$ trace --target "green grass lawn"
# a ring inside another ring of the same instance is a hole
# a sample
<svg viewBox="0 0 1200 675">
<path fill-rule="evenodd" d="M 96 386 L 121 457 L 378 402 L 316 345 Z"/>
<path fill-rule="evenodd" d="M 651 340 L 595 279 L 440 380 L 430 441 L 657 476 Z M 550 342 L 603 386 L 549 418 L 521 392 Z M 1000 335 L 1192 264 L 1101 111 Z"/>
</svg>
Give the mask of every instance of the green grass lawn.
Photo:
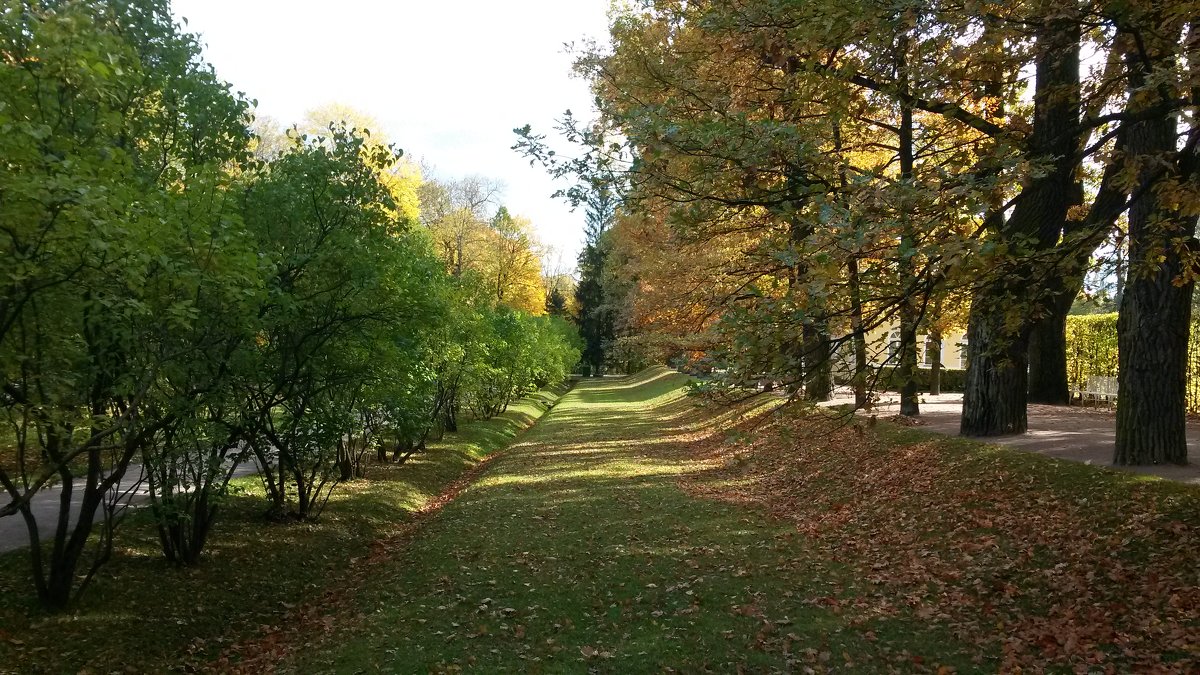
<svg viewBox="0 0 1200 675">
<path fill-rule="evenodd" d="M 13 557 L 2 560 L 0 669 L 53 672 L 186 669 L 241 673 L 639 672 L 1196 672 L 1200 658 L 1200 489 L 887 425 L 868 428 L 767 395 L 727 408 L 685 395 L 686 377 L 660 367 L 635 376 L 582 381 L 507 450 L 480 464 L 479 457 L 509 441 L 543 406 L 471 428 L 415 465 L 391 469 L 347 487 L 318 524 L 268 527 L 257 516 L 261 501 L 235 498 L 210 560 L 196 570 L 173 570 L 157 560 L 148 530 L 126 550 L 75 616 L 41 618 L 11 598 L 19 585 Z"/>
<path fill-rule="evenodd" d="M 682 375 L 655 369 L 632 379 L 582 382 L 528 435 L 425 527 L 409 545 L 376 569 L 355 607 L 360 616 L 340 618 L 332 635 L 294 655 L 286 667 L 302 673 L 527 672 L 750 672 L 820 670 L 875 672 L 888 668 L 972 667 L 981 655 L 942 629 L 906 616 L 866 618 L 842 610 L 841 594 L 854 570 L 805 544 L 791 524 L 742 507 L 692 497 L 679 486 L 680 478 L 706 468 L 687 451 L 696 442 L 720 434 L 748 410 L 704 409 L 684 397 Z"/>
<path fill-rule="evenodd" d="M 339 485 L 321 519 L 308 523 L 279 524 L 265 521 L 261 482 L 256 476 L 237 479 L 235 494 L 226 501 L 203 563 L 193 568 L 175 568 L 161 558 L 154 528 L 144 513 L 134 513 L 118 532 L 114 557 L 76 608 L 63 615 L 44 615 L 35 606 L 25 549 L 0 555 L 0 673 L 152 672 L 183 671 L 212 661 L 229 645 L 285 621 L 293 608 L 311 600 L 324 601 L 324 593 L 351 578 L 356 560 L 371 555 L 372 545 L 406 525 L 414 514 L 482 458 L 506 446 L 518 433 L 532 425 L 557 399 L 561 391 L 538 393 L 511 406 L 505 414 L 487 421 L 464 422 L 458 434 L 451 434 L 402 466 L 368 464 L 368 478 Z"/>
</svg>

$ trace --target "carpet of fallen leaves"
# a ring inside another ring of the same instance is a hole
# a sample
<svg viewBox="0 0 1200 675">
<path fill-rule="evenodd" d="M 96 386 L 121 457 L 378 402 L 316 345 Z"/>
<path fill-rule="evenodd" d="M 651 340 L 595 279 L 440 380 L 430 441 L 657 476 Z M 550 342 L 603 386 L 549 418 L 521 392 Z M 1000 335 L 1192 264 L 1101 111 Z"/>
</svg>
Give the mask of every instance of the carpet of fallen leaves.
<svg viewBox="0 0 1200 675">
<path fill-rule="evenodd" d="M 795 523 L 797 537 L 856 570 L 861 582 L 822 601 L 867 619 L 883 616 L 908 616 L 947 628 L 956 638 L 1002 653 L 1001 670 L 1008 672 L 1055 670 L 1081 672 L 1200 672 L 1200 488 L 1143 479 L 1105 469 L 1065 463 L 969 441 L 891 427 L 869 428 L 808 409 L 789 407 L 741 424 L 725 435 L 692 444 L 689 451 L 711 468 L 680 480 L 691 494 L 761 508 Z"/>
<path fill-rule="evenodd" d="M 503 456 L 457 481 L 420 517 L 391 534 L 254 637 L 226 650 L 206 669 L 219 672 L 366 673 L 553 672 L 905 673 L 1028 672 L 1198 672 L 1200 490 L 890 425 L 859 426 L 765 396 L 730 407 L 683 396 L 684 377 L 657 368 L 627 379 L 585 382 Z"/>
</svg>

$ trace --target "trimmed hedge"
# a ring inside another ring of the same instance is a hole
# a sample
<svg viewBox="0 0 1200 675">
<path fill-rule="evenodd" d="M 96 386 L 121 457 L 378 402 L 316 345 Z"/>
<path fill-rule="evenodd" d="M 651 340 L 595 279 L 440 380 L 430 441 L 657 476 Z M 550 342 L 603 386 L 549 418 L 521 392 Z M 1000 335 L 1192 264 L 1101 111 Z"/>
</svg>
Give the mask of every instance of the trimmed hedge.
<svg viewBox="0 0 1200 675">
<path fill-rule="evenodd" d="M 1079 389 L 1085 386 L 1089 375 L 1106 376 L 1114 376 L 1118 375 L 1117 313 L 1087 315 L 1072 315 L 1067 317 L 1066 328 L 1066 348 L 1068 382 L 1072 389 Z"/>
<path fill-rule="evenodd" d="M 942 367 L 940 381 L 942 393 L 961 392 L 965 390 L 966 370 L 958 369 L 953 369 Z M 896 369 L 890 367 L 881 372 L 875 388 L 880 390 L 884 389 L 897 392 L 903 384 L 898 376 Z M 929 392 L 931 380 L 931 370 L 926 367 L 918 368 L 916 377 L 919 390 L 925 392 Z"/>
<path fill-rule="evenodd" d="M 1082 388 L 1090 375 L 1107 376 L 1118 376 L 1117 313 L 1090 315 L 1072 315 L 1067 317 L 1066 329 L 1068 382 L 1073 389 Z M 1200 320 L 1194 320 L 1191 326 L 1187 370 L 1187 408 L 1189 413 L 1200 413 Z"/>
</svg>

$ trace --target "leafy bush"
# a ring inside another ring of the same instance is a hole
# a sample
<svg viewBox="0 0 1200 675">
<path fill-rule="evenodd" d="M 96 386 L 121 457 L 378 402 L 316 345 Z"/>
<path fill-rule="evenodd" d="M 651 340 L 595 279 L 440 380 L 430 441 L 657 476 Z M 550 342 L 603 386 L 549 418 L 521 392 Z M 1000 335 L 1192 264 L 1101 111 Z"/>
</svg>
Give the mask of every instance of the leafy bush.
<svg viewBox="0 0 1200 675">
<path fill-rule="evenodd" d="M 1072 389 L 1082 388 L 1086 383 L 1089 375 L 1108 376 L 1116 376 L 1118 368 L 1117 327 L 1118 313 L 1089 315 L 1073 315 L 1067 317 L 1066 331 L 1067 355 L 1067 373 L 1068 381 Z"/>
<path fill-rule="evenodd" d="M 1073 389 L 1085 387 L 1089 375 L 1106 376 L 1118 376 L 1117 313 L 1069 316 L 1067 322 L 1067 349 L 1068 381 Z M 1187 373 L 1187 408 L 1189 413 L 1200 413 L 1200 321 L 1193 319 L 1190 332 Z"/>
<path fill-rule="evenodd" d="M 523 274 L 485 282 L 476 271 L 450 270 L 417 217 L 410 184 L 398 179 L 403 152 L 346 123 L 334 122 L 315 135 L 293 134 L 272 156 L 253 159 L 249 100 L 232 94 L 203 61 L 198 37 L 181 33 L 165 1 L 147 0 L 107 3 L 68 0 L 46 3 L 7 3 L 0 12 L 0 155 L 0 270 L 0 410 L 11 425 L 15 462 L 0 466 L 0 479 L 9 494 L 0 516 L 21 515 L 31 530 L 31 579 L 44 606 L 60 610 L 78 595 L 110 556 L 126 471 L 141 462 L 166 558 L 183 565 L 197 562 L 237 462 L 255 454 L 273 514 L 315 519 L 337 483 L 362 474 L 360 463 L 373 443 L 382 459 L 385 439 L 401 450 L 423 447 L 427 436 L 453 427 L 461 406 L 490 418 L 530 389 L 560 382 L 580 356 L 578 334 L 563 320 L 529 315 L 544 305 Z M 517 220 L 504 214 L 494 224 L 486 269 L 537 271 L 536 254 Z M 32 502 L 53 475 L 80 507 L 59 510 L 45 557 Z"/>
<path fill-rule="evenodd" d="M 966 370 L 942 368 L 940 374 L 941 392 L 961 392 L 965 390 L 966 376 Z M 898 390 L 902 385 L 896 369 L 889 367 L 882 372 L 876 385 L 876 389 Z M 927 368 L 917 368 L 916 379 L 920 391 L 928 392 L 930 388 L 932 371 Z"/>
</svg>

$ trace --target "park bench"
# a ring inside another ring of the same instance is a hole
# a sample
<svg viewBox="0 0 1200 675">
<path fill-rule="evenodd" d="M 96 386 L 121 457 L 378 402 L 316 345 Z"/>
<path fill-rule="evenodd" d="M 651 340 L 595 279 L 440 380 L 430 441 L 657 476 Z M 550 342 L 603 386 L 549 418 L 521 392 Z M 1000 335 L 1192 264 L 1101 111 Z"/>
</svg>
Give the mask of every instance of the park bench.
<svg viewBox="0 0 1200 675">
<path fill-rule="evenodd" d="M 1108 403 L 1116 401 L 1118 390 L 1118 378 L 1114 376 L 1108 376 L 1088 375 L 1085 386 L 1078 391 L 1081 402 L 1091 401 Z"/>
</svg>

